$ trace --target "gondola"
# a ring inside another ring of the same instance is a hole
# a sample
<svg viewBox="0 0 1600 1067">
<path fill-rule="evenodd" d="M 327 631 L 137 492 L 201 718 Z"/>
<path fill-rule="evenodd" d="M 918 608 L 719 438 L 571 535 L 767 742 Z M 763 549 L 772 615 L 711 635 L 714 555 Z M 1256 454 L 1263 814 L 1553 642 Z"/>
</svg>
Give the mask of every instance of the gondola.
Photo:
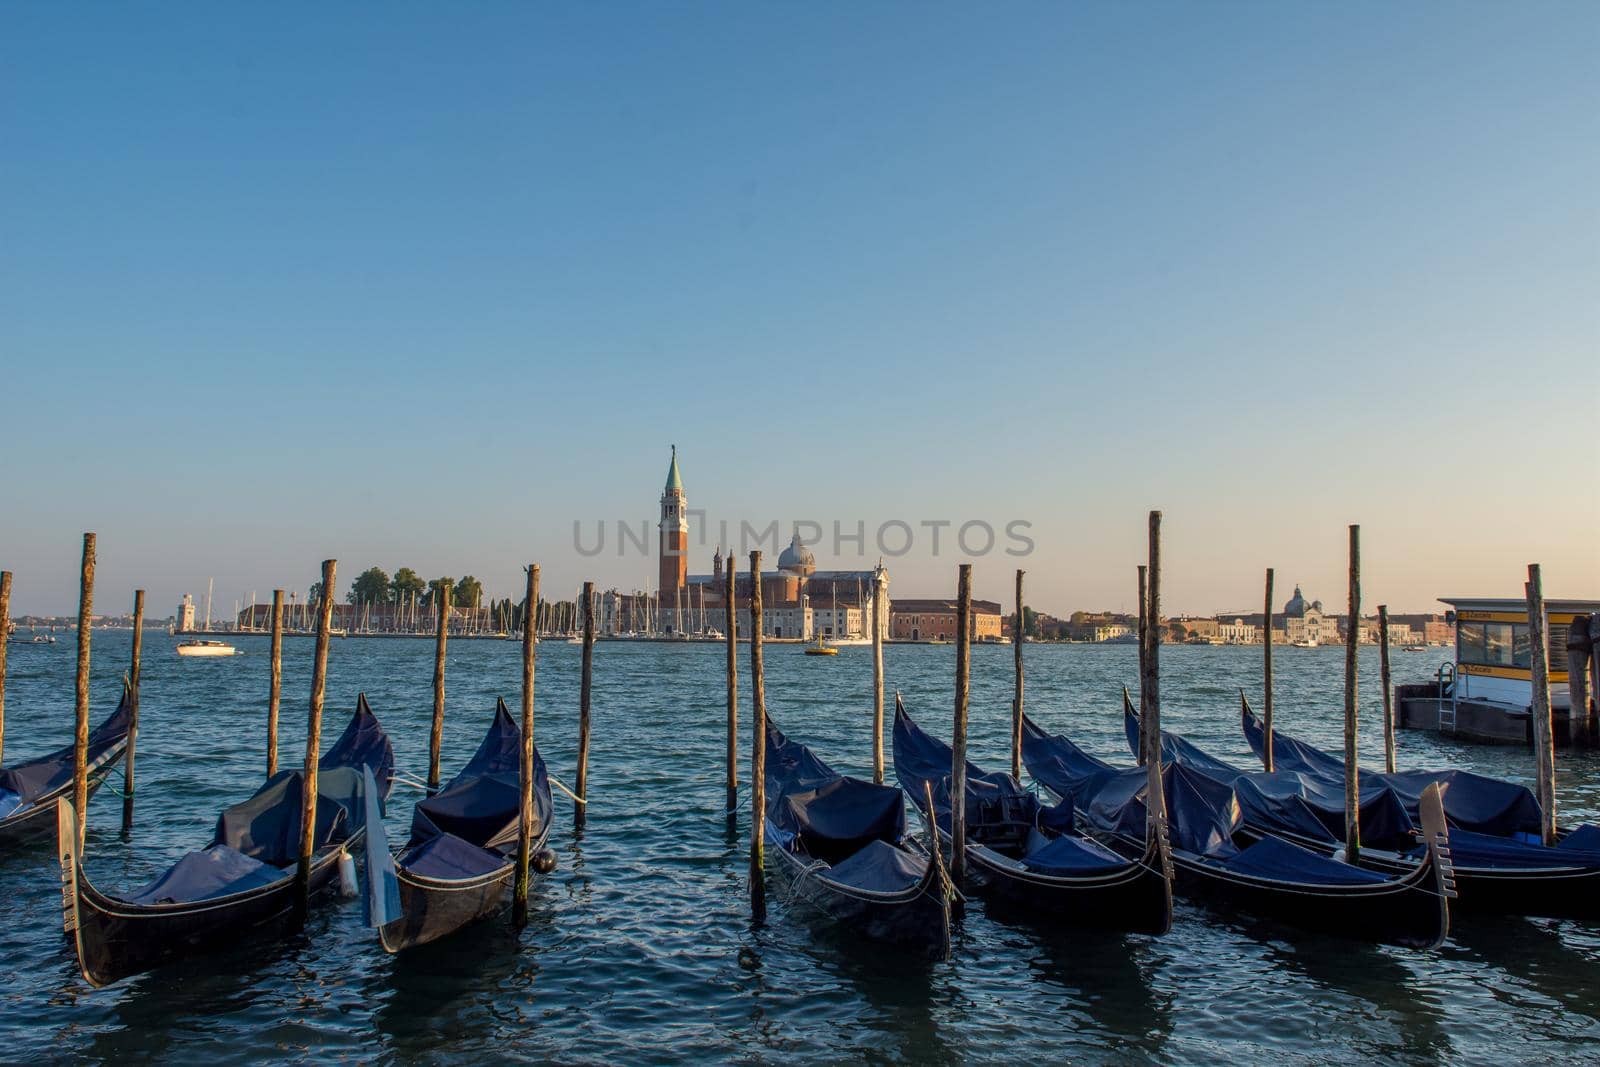
<svg viewBox="0 0 1600 1067">
<path fill-rule="evenodd" d="M 292 917 L 302 818 L 303 771 L 285 770 L 273 776 L 249 799 L 221 812 L 211 844 L 189 854 L 145 887 L 117 897 L 94 888 L 84 871 L 77 841 L 77 817 L 69 801 L 61 799 L 58 838 L 64 893 L 64 927 L 75 943 L 81 973 L 92 986 L 100 987 L 179 959 L 229 946 L 246 936 L 280 928 Z M 394 766 L 393 747 L 362 695 L 347 729 L 319 762 L 315 842 L 310 882 L 313 895 L 335 878 L 342 851 L 360 843 L 361 813 L 370 780 L 381 798 L 389 794 Z"/>
<path fill-rule="evenodd" d="M 390 862 L 380 814 L 369 823 L 366 846 L 370 925 L 376 926 L 382 946 L 389 954 L 431 942 L 502 910 L 508 902 L 514 873 L 520 817 L 520 768 L 522 733 L 502 699 L 488 731 L 471 761 L 439 792 L 415 805 L 410 837 L 399 855 Z M 545 763 L 534 749 L 532 852 L 534 869 L 547 874 L 554 866 L 554 856 L 546 850 L 552 811 L 552 797 Z"/>
<path fill-rule="evenodd" d="M 1160 935 L 1168 931 L 1172 921 L 1171 862 L 1165 834 L 1148 832 L 1142 855 L 1132 860 L 1077 832 L 1070 802 L 1047 807 L 1010 775 L 1000 772 L 987 773 L 969 761 L 966 766 L 965 813 L 968 875 L 993 906 L 1064 925 Z M 931 787 L 934 807 L 933 820 L 943 840 L 950 837 L 952 748 L 923 731 L 911 718 L 897 694 L 893 740 L 893 757 L 897 778 L 919 808 L 925 808 L 926 787 Z"/>
<path fill-rule="evenodd" d="M 766 834 L 779 881 L 786 886 L 792 899 L 800 899 L 861 936 L 940 956 L 948 953 L 950 903 L 954 892 L 940 861 L 908 845 L 904 798 L 900 789 L 841 775 L 822 762 L 804 745 L 787 739 L 769 718 L 766 730 Z"/>
<path fill-rule="evenodd" d="M 75 746 L 69 745 L 54 752 L 27 762 L 0 769 L 0 849 L 47 837 L 56 829 L 57 799 L 72 796 L 75 760 Z M 116 709 L 88 738 L 88 793 L 91 797 L 126 753 L 131 719 L 131 688 L 125 679 L 121 698 Z"/>
<path fill-rule="evenodd" d="M 1443 944 L 1449 930 L 1449 899 L 1453 896 L 1448 837 L 1437 787 L 1425 791 L 1422 809 L 1428 856 L 1403 876 L 1391 877 L 1347 864 L 1274 835 L 1264 835 L 1242 846 L 1236 839 L 1242 824 L 1240 805 L 1234 790 L 1176 762 L 1163 762 L 1162 775 L 1177 891 L 1310 930 L 1385 943 L 1430 948 Z M 1050 736 L 1024 716 L 1022 758 L 1033 778 L 1073 806 L 1088 831 L 1127 854 L 1143 847 L 1147 767 L 1118 769 L 1084 752 L 1064 736 Z"/>
<path fill-rule="evenodd" d="M 1362 848 L 1361 863 L 1377 871 L 1403 871 L 1417 863 L 1421 855 L 1415 839 L 1421 793 L 1436 783 L 1443 792 L 1443 810 L 1450 828 L 1452 853 L 1462 909 L 1478 913 L 1600 920 L 1600 827 L 1590 824 L 1560 832 L 1556 846 L 1545 846 L 1540 836 L 1541 810 L 1531 791 L 1517 784 L 1461 770 L 1387 772 L 1361 770 L 1362 840 L 1378 847 Z M 1337 796 L 1342 805 L 1345 765 L 1341 758 L 1274 730 L 1274 779 L 1290 773 Z M 1259 758 L 1265 751 L 1265 730 L 1241 695 L 1241 721 L 1246 740 Z M 1388 806 L 1401 814 L 1382 820 L 1387 832 L 1369 833 L 1366 807 L 1373 792 L 1388 794 Z"/>
</svg>

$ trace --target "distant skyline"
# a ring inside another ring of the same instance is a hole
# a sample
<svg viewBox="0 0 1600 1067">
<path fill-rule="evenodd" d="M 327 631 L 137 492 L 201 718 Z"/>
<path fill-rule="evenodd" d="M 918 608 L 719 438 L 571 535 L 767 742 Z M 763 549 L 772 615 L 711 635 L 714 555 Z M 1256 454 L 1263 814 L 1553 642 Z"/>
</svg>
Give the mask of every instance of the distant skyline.
<svg viewBox="0 0 1600 1067">
<path fill-rule="evenodd" d="M 678 444 L 689 504 L 737 524 L 926 521 L 1030 522 L 1031 556 L 977 559 L 976 594 L 1009 605 L 1017 565 L 1039 610 L 1131 609 L 1148 508 L 1165 511 L 1164 608 L 1174 614 L 1260 609 L 1262 570 L 1343 612 L 1346 524 L 1362 523 L 1365 605 L 1428 612 L 1440 595 L 1519 596 L 1527 562 L 1542 562 L 1549 596 L 1600 596 L 1600 484 L 1592 443 L 1600 377 L 1600 9 L 1591 4 L 1151 4 L 803 8 L 717 4 L 348 9 L 9 5 L 0 10 L 0 398 L 7 459 L 0 485 L 0 568 L 15 571 L 15 613 L 71 612 L 81 532 L 99 533 L 98 613 L 125 612 L 139 584 L 159 615 L 215 577 L 218 603 L 312 583 L 321 558 L 339 558 L 341 587 L 369 565 L 479 578 L 493 597 L 516 596 L 527 560 L 563 598 L 586 578 L 628 589 L 652 581 L 652 559 L 576 552 L 572 523 L 653 520 L 669 445 Z M 959 554 L 891 559 L 895 596 L 949 593 Z M 837 560 L 823 544 L 818 565 L 870 566 L 877 552 Z"/>
</svg>

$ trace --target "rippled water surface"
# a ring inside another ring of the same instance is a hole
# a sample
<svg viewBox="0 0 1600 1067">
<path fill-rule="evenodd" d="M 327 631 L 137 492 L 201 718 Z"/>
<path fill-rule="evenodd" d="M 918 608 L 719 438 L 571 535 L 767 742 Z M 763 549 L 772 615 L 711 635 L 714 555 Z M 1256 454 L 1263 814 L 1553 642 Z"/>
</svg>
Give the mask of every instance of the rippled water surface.
<svg viewBox="0 0 1600 1067">
<path fill-rule="evenodd" d="M 747 920 L 745 812 L 733 837 L 723 819 L 724 659 L 720 647 L 614 643 L 597 647 L 589 825 L 581 837 L 570 831 L 571 805 L 557 796 L 559 870 L 535 886 L 531 925 L 519 936 L 498 921 L 400 959 L 383 954 L 354 902 L 324 901 L 304 932 L 280 943 L 254 943 L 93 992 L 83 982 L 61 933 L 58 870 L 48 845 L 0 857 L 0 1059 L 235 1061 L 323 1057 L 442 1061 L 473 1057 L 614 1061 L 799 1059 L 1184 1061 L 1503 1060 L 1594 1056 L 1600 1031 L 1600 929 L 1547 920 L 1458 921 L 1450 944 L 1435 954 L 1373 947 L 1212 914 L 1180 900 L 1172 934 L 1156 939 L 999 924 L 975 900 L 958 928 L 952 959 L 926 965 L 854 943 L 779 900 L 761 929 Z M 217 810 L 248 795 L 264 773 L 266 639 L 240 638 L 245 655 L 229 660 L 178 660 L 165 634 L 147 638 L 136 829 L 126 842 L 116 832 L 121 799 L 104 789 L 91 804 L 87 868 L 97 884 L 114 891 L 139 885 L 210 836 Z M 786 644 L 767 648 L 769 708 L 779 724 L 843 770 L 870 775 L 870 650 L 855 647 L 824 660 Z M 326 738 L 332 742 L 362 689 L 393 738 L 402 770 L 425 775 L 433 646 L 425 640 L 344 640 L 332 648 Z M 1103 756 L 1125 762 L 1117 690 L 1137 680 L 1133 647 L 1028 646 L 1029 713 Z M 1249 759 L 1237 726 L 1236 687 L 1260 691 L 1259 649 L 1164 648 L 1164 724 L 1243 764 Z M 6 696 L 6 753 L 21 759 L 71 739 L 73 654 L 70 638 L 53 647 L 13 647 Z M 506 641 L 451 644 L 444 766 L 447 778 L 471 754 L 501 694 L 516 706 L 520 647 Z M 1342 651 L 1283 648 L 1277 657 L 1280 728 L 1337 748 Z M 577 732 L 578 647 L 552 642 L 539 646 L 536 738 L 554 774 L 571 784 Z M 948 736 L 954 659 L 952 646 L 891 646 L 886 670 L 922 724 Z M 973 650 L 972 753 L 981 766 L 1005 766 L 1012 650 L 1001 646 Z M 1409 732 L 1400 736 L 1404 765 L 1457 765 L 1527 781 L 1532 763 L 1525 751 L 1460 746 Z M 287 643 L 283 760 L 302 760 L 311 642 Z M 1562 753 L 1560 792 L 1564 822 L 1600 809 L 1600 764 Z M 111 711 L 130 643 L 127 633 L 95 633 L 94 721 Z M 1364 753 L 1380 753 L 1376 650 L 1363 649 Z M 1429 677 L 1443 653 L 1395 655 L 1397 681 Z M 399 788 L 388 809 L 392 835 L 403 835 L 416 794 Z M 742 744 L 748 754 L 748 648 L 741 648 Z"/>
</svg>

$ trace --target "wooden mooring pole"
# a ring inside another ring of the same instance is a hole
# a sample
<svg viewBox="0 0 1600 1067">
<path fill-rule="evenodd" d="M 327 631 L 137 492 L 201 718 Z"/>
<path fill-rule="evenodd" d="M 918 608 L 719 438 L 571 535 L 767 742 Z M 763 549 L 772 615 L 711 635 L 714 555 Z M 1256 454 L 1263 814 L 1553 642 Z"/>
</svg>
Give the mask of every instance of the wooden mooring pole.
<svg viewBox="0 0 1600 1067">
<path fill-rule="evenodd" d="M 952 737 L 951 803 L 952 877 L 958 887 L 966 881 L 966 855 L 965 799 L 967 734 L 970 692 L 971 598 L 972 564 L 960 564 L 958 570 L 958 591 L 956 611 L 956 665 L 954 723 Z"/>
<path fill-rule="evenodd" d="M 7 646 L 9 642 L 10 613 L 9 608 L 13 573 L 9 571 L 0 571 L 0 765 L 3 765 L 5 712 L 5 687 L 7 660 Z"/>
<path fill-rule="evenodd" d="M 1011 775 L 1020 781 L 1022 772 L 1021 754 L 1022 725 L 1024 710 L 1024 680 L 1023 645 L 1025 634 L 1024 569 L 1016 570 L 1015 583 L 1016 620 L 1013 630 L 1014 660 L 1014 692 L 1011 729 Z"/>
<path fill-rule="evenodd" d="M 592 678 L 593 653 L 596 633 L 594 605 L 595 599 L 593 580 L 583 583 L 584 611 L 582 638 L 578 758 L 574 787 L 578 800 L 574 805 L 574 828 L 583 829 L 586 819 L 586 791 L 588 759 L 591 731 Z"/>
<path fill-rule="evenodd" d="M 301 836 L 294 891 L 294 913 L 297 924 L 303 924 L 309 911 L 310 877 L 315 843 L 318 773 L 322 717 L 326 688 L 327 663 L 331 640 L 333 604 L 337 562 L 331 559 L 323 561 L 321 585 L 317 614 L 317 626 L 309 709 L 308 727 L 302 788 Z"/>
<path fill-rule="evenodd" d="M 430 733 L 429 764 L 427 788 L 430 795 L 438 792 L 441 780 L 440 764 L 445 704 L 445 677 L 449 619 L 451 608 L 451 582 L 443 579 L 435 594 L 437 601 L 437 626 L 433 680 L 433 708 Z M 525 609 L 524 641 L 535 627 L 527 621 L 532 617 L 532 609 Z"/>
<path fill-rule="evenodd" d="M 1148 565 L 1138 565 L 1137 570 L 1138 616 L 1137 623 L 1137 642 L 1140 683 L 1139 694 L 1139 741 L 1137 761 L 1141 766 L 1148 762 L 1149 740 L 1146 728 L 1145 701 L 1145 677 L 1148 648 L 1147 640 L 1148 632 L 1147 616 L 1148 602 Z"/>
<path fill-rule="evenodd" d="M 1357 732 L 1358 710 L 1358 648 L 1360 629 L 1360 573 L 1359 524 L 1349 526 L 1348 601 L 1346 640 L 1344 695 L 1344 730 L 1346 862 L 1353 865 L 1358 862 L 1360 846 L 1359 819 L 1359 777 Z"/>
<path fill-rule="evenodd" d="M 763 641 L 763 615 L 761 581 L 762 554 L 758 549 L 750 552 L 751 591 L 750 610 L 751 632 L 751 682 L 753 707 L 751 843 L 749 871 L 752 917 L 757 924 L 764 921 L 766 913 L 764 881 L 765 768 L 766 754 L 766 712 L 764 696 Z"/>
<path fill-rule="evenodd" d="M 1274 771 L 1274 689 L 1273 666 L 1273 595 L 1275 570 L 1267 567 L 1265 578 L 1263 644 L 1264 666 L 1264 687 L 1263 724 L 1264 744 L 1263 761 L 1264 769 L 1270 773 Z"/>
<path fill-rule="evenodd" d="M 131 831 L 134 819 L 135 775 L 135 762 L 140 710 L 140 681 L 142 658 L 142 638 L 145 590 L 139 589 L 134 592 L 133 627 L 130 672 L 130 719 L 126 757 L 121 830 L 125 834 Z"/>
<path fill-rule="evenodd" d="M 1385 772 L 1392 774 L 1396 772 L 1397 766 L 1395 710 L 1393 700 L 1389 637 L 1388 606 L 1379 604 L 1378 609 L 1380 660 L 1380 682 L 1383 693 L 1383 723 L 1385 750 Z"/>
<path fill-rule="evenodd" d="M 885 688 L 884 661 L 884 593 L 886 576 L 882 569 L 881 564 L 874 574 L 872 593 L 872 643 L 874 706 L 873 719 L 873 767 L 875 784 L 884 785 L 885 765 L 884 740 L 884 710 Z"/>
<path fill-rule="evenodd" d="M 1575 616 L 1568 628 L 1566 645 L 1569 686 L 1569 735 L 1571 742 L 1593 745 L 1596 740 L 1589 727 L 1590 692 L 1589 675 L 1594 646 L 1590 616 L 1581 613 Z"/>
<path fill-rule="evenodd" d="M 736 825 L 738 802 L 738 699 L 737 672 L 737 629 L 735 555 L 730 551 L 726 563 L 723 594 L 725 610 L 726 665 L 726 738 L 725 815 L 731 831 Z"/>
<path fill-rule="evenodd" d="M 527 925 L 533 813 L 534 696 L 536 661 L 536 642 L 532 627 L 525 627 L 523 636 L 521 712 L 520 805 L 517 859 L 513 890 L 512 922 L 515 928 L 521 929 Z M 538 602 L 540 570 L 538 564 L 528 564 L 525 611 L 530 613 Z"/>
<path fill-rule="evenodd" d="M 267 755 L 267 774 L 269 778 L 276 774 L 278 769 L 279 735 L 279 721 L 282 685 L 282 657 L 284 614 L 284 590 L 274 590 L 271 621 Z"/>
<path fill-rule="evenodd" d="M 73 803 L 78 819 L 78 844 L 81 851 L 85 839 L 88 791 L 87 774 L 87 756 L 89 729 L 90 650 L 92 629 L 93 591 L 96 557 L 96 534 L 84 533 L 80 575 L 80 601 L 78 619 L 78 639 L 75 696 L 74 797 Z"/>
<path fill-rule="evenodd" d="M 1549 679 L 1547 623 L 1543 597 L 1541 568 L 1539 564 L 1530 564 L 1525 588 L 1529 622 L 1530 654 L 1532 681 L 1532 721 L 1536 763 L 1537 785 L 1536 794 L 1542 809 L 1541 832 L 1545 846 L 1556 845 L 1556 815 L 1554 749 Z"/>
<path fill-rule="evenodd" d="M 1148 515 L 1148 571 L 1144 574 L 1147 584 L 1146 604 L 1147 608 L 1141 676 L 1141 725 L 1147 751 L 1147 788 L 1146 799 L 1148 835 L 1156 835 L 1166 819 L 1160 734 L 1159 650 L 1161 642 L 1160 611 L 1160 545 L 1162 512 L 1153 509 Z"/>
</svg>

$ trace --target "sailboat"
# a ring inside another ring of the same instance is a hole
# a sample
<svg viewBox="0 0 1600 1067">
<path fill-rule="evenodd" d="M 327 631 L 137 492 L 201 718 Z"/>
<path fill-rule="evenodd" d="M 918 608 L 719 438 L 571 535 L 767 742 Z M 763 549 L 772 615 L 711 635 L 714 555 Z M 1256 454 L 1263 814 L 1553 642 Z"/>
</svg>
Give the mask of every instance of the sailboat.
<svg viewBox="0 0 1600 1067">
<path fill-rule="evenodd" d="M 209 640 L 194 639 L 178 643 L 176 647 L 177 654 L 182 657 L 213 657 L 234 656 L 237 651 L 233 646 L 219 640 Z M 204 632 L 210 632 L 213 579 L 208 578 Z"/>
<path fill-rule="evenodd" d="M 863 596 L 861 580 L 859 575 L 856 580 L 856 605 L 860 609 L 864 632 L 851 634 L 848 619 L 842 628 L 836 624 L 836 628 L 841 629 L 843 633 L 836 633 L 831 643 L 835 646 L 867 646 L 871 644 L 870 629 L 870 617 L 867 611 L 876 609 L 875 600 L 869 610 L 869 602 Z M 835 586 L 835 604 L 837 598 Z"/>
</svg>

